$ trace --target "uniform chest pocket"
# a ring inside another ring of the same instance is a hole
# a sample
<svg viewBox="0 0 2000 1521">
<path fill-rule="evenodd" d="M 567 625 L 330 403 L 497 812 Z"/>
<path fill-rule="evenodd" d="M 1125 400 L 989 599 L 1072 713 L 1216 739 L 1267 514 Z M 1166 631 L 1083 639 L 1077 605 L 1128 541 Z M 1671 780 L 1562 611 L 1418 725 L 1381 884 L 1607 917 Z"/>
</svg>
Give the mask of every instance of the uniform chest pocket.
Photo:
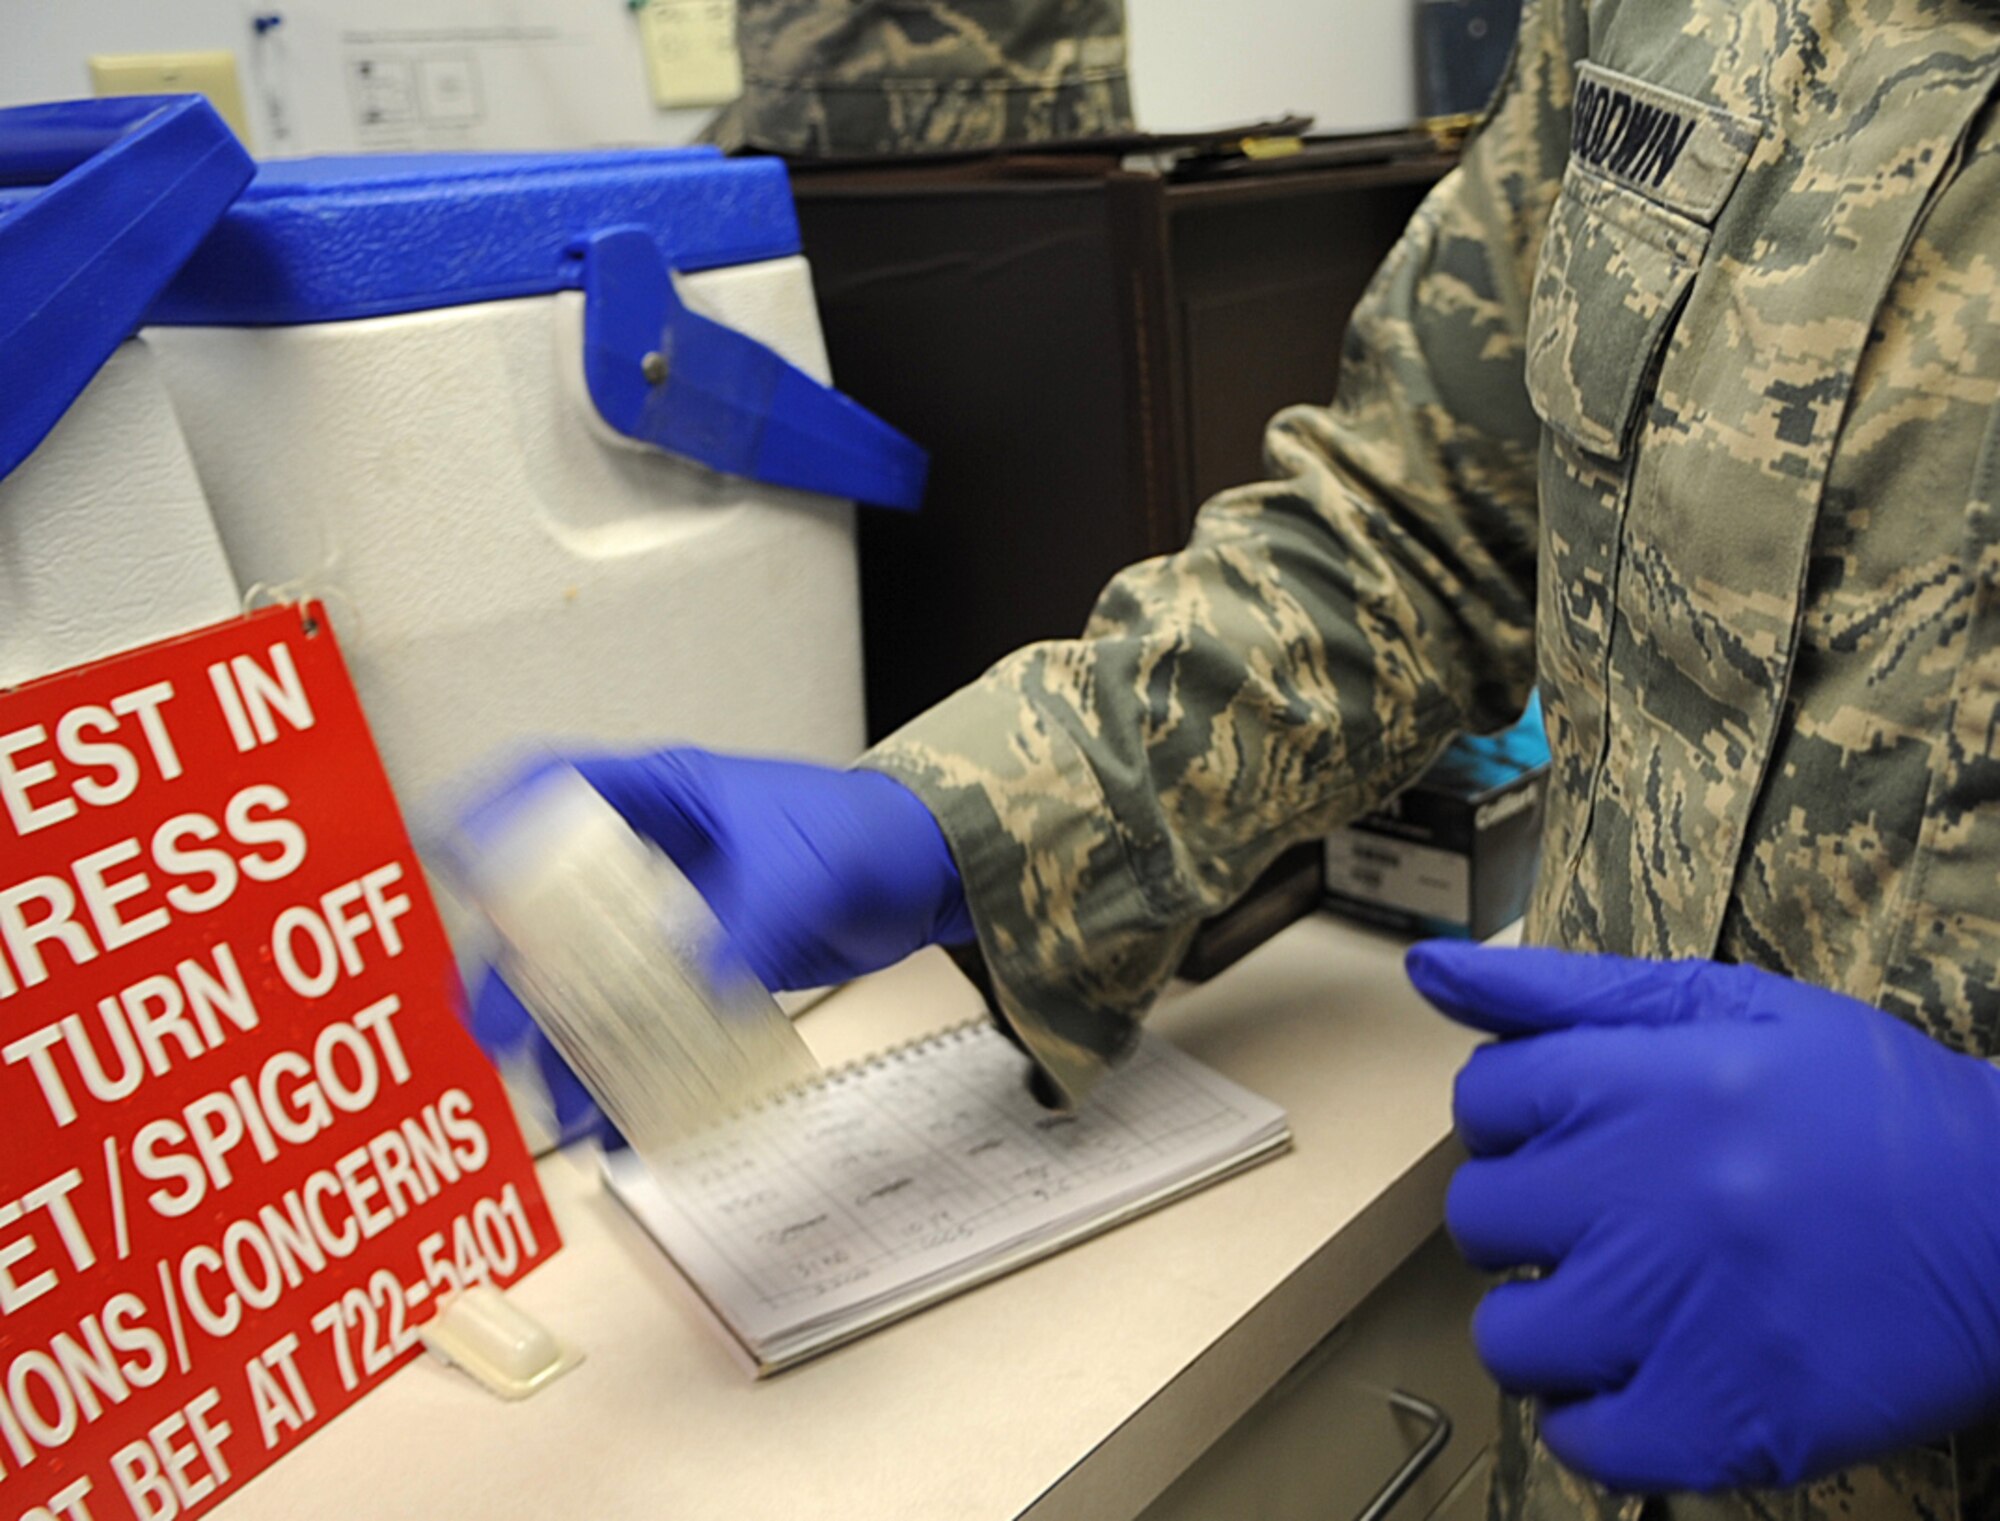
<svg viewBox="0 0 2000 1521">
<path fill-rule="evenodd" d="M 1551 216 L 1536 272 L 1528 327 L 1527 384 L 1532 401 L 1544 424 L 1580 450 L 1613 460 L 1623 461 L 1630 449 L 1643 399 L 1651 392 L 1669 337 L 1688 298 L 1711 236 L 1708 227 L 1572 164 Z"/>
</svg>

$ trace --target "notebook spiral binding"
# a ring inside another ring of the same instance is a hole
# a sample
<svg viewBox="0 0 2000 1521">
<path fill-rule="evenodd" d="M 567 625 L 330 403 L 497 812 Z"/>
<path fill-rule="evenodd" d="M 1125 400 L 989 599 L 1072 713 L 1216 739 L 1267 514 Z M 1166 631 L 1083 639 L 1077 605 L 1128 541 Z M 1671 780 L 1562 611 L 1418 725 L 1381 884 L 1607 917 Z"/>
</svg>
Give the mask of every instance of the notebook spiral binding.
<svg viewBox="0 0 2000 1521">
<path fill-rule="evenodd" d="M 746 1118 L 777 1108 L 827 1088 L 843 1086 L 851 1079 L 908 1059 L 918 1051 L 959 1043 L 990 1028 L 985 1016 L 973 1016 L 958 1023 L 924 1035 L 913 1037 L 824 1070 L 810 1079 L 788 1085 L 737 1112 L 737 1117 Z"/>
</svg>

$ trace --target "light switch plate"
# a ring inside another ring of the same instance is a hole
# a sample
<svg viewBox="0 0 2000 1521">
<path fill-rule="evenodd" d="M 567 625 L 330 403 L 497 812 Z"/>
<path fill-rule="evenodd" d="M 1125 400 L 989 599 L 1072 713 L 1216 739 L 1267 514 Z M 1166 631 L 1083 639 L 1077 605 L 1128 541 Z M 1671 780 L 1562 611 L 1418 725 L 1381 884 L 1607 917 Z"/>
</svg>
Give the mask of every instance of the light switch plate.
<svg viewBox="0 0 2000 1521">
<path fill-rule="evenodd" d="M 93 55 L 88 59 L 94 94 L 99 97 L 193 93 L 205 96 L 243 143 L 251 143 L 235 53 L 227 51 L 183 53 Z"/>
</svg>

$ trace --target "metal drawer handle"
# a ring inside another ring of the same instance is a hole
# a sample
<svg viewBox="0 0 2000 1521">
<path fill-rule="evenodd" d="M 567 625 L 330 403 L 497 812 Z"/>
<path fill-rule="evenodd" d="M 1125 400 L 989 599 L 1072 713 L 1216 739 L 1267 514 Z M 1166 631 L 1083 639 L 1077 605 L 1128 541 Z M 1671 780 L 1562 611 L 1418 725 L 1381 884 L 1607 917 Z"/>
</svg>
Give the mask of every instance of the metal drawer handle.
<svg viewBox="0 0 2000 1521">
<path fill-rule="evenodd" d="M 1454 1428 L 1448 1415 L 1441 1407 L 1399 1390 L 1392 1391 L 1389 1397 L 1392 1407 L 1423 1420 L 1430 1428 L 1422 1443 L 1359 1514 L 1355 1521 L 1382 1521 L 1392 1509 L 1413 1487 L 1449 1443 Z"/>
</svg>

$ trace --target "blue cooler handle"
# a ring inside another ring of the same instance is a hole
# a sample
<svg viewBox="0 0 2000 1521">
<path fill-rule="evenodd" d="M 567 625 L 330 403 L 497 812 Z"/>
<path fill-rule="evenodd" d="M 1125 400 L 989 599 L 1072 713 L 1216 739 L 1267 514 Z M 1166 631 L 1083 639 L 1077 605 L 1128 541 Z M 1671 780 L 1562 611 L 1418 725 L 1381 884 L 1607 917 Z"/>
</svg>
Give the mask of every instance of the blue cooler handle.
<svg viewBox="0 0 2000 1521">
<path fill-rule="evenodd" d="M 36 448 L 123 340 L 134 332 L 155 297 L 253 177 L 254 163 L 209 103 L 196 95 L 61 102 L 0 110 L 0 188 L 0 230 L 0 408 L 0 478 L 4 478 Z M 28 196 L 18 188 L 47 186 Z"/>
<path fill-rule="evenodd" d="M 587 386 L 600 415 L 619 433 L 726 473 L 778 485 L 905 510 L 919 507 L 928 470 L 927 452 L 850 399 L 814 379 L 753 338 L 686 309 L 653 235 L 639 227 L 613 227 L 594 234 L 584 246 L 584 361 Z"/>
</svg>

